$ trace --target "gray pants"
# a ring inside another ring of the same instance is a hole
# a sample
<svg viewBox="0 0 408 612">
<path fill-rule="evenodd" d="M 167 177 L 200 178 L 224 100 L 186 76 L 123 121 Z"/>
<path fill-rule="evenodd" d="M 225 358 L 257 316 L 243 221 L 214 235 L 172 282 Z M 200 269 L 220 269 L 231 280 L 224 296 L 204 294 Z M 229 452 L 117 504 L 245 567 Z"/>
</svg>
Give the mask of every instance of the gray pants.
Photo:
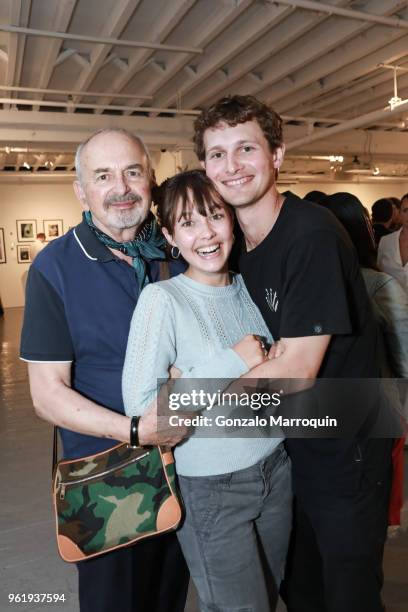
<svg viewBox="0 0 408 612">
<path fill-rule="evenodd" d="M 186 509 L 186 520 L 177 534 L 199 596 L 201 612 L 270 612 L 276 609 L 279 587 L 283 576 L 292 518 L 292 497 L 290 463 L 282 444 L 272 455 L 254 466 L 231 473 L 206 477 L 178 477 Z"/>
</svg>

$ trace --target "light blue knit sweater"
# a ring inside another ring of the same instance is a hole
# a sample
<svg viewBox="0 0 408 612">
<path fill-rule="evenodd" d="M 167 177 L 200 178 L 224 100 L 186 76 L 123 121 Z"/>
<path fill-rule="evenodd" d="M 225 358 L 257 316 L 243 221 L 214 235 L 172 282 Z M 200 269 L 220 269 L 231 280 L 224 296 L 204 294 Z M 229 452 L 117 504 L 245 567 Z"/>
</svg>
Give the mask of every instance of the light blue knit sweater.
<svg viewBox="0 0 408 612">
<path fill-rule="evenodd" d="M 238 342 L 247 334 L 257 334 L 272 342 L 271 335 L 257 307 L 252 301 L 240 275 L 234 276 L 232 284 L 224 287 L 214 287 L 197 282 L 182 274 L 171 279 L 148 285 L 141 293 L 132 319 L 123 374 L 123 397 L 127 415 L 141 415 L 157 394 L 157 379 L 168 379 L 169 366 L 174 365 L 181 371 L 184 378 L 208 379 L 237 378 L 247 371 L 246 364 L 231 347 Z M 174 449 L 178 474 L 186 476 L 203 476 L 227 473 L 246 468 L 256 463 L 272 453 L 282 438 L 205 438 L 194 435 Z"/>
</svg>

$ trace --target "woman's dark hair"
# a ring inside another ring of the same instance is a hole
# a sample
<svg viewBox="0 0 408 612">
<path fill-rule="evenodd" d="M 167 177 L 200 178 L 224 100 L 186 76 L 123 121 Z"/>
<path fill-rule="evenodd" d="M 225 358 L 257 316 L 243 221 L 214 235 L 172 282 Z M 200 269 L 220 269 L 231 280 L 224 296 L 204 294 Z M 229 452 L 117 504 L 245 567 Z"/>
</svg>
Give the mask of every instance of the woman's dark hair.
<svg viewBox="0 0 408 612">
<path fill-rule="evenodd" d="M 192 203 L 200 215 L 206 216 L 208 211 L 212 213 L 218 208 L 224 208 L 231 210 L 229 206 L 218 192 L 211 181 L 207 176 L 204 170 L 196 169 L 180 173 L 164 181 L 160 186 L 153 189 L 153 200 L 157 206 L 157 214 L 160 225 L 166 228 L 170 234 L 173 234 L 174 228 L 177 221 L 176 215 L 179 202 L 182 203 L 182 216 L 186 216 L 191 209 Z"/>
<path fill-rule="evenodd" d="M 377 269 L 376 260 L 376 250 L 374 236 L 368 212 L 357 197 L 352 194 L 345 192 L 341 192 L 328 196 L 321 204 L 331 211 L 343 225 L 347 231 L 357 251 L 360 266 L 368 268 Z"/>
<path fill-rule="evenodd" d="M 392 196 L 388 198 L 394 206 L 398 209 L 402 208 L 401 207 L 401 201 L 399 198 Z"/>
<path fill-rule="evenodd" d="M 373 223 L 384 223 L 390 221 L 392 217 L 393 213 L 393 204 L 390 198 L 381 198 L 375 202 L 372 206 L 372 217 Z"/>
<path fill-rule="evenodd" d="M 303 197 L 303 200 L 305 200 L 319 204 L 328 196 L 324 192 L 317 190 L 313 190 L 309 192 Z"/>
</svg>

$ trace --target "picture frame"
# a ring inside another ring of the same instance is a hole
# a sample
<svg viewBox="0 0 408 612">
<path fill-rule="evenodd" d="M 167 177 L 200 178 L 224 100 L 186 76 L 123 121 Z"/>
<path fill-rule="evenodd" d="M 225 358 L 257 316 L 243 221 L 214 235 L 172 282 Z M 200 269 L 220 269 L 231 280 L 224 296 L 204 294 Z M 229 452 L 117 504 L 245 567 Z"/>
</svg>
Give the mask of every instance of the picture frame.
<svg viewBox="0 0 408 612">
<path fill-rule="evenodd" d="M 37 232 L 37 221 L 34 219 L 26 219 L 22 220 L 16 220 L 17 230 L 17 242 L 33 242 L 36 240 Z"/>
<path fill-rule="evenodd" d="M 46 238 L 46 242 L 51 241 L 63 235 L 63 219 L 52 219 L 50 220 L 43 220 L 44 227 L 44 231 Z"/>
<path fill-rule="evenodd" d="M 30 264 L 31 262 L 31 253 L 30 246 L 28 245 L 22 245 L 18 244 L 17 247 L 17 262 L 20 264 Z"/>
<path fill-rule="evenodd" d="M 5 243 L 4 232 L 4 228 L 0 228 L 0 264 L 5 263 L 7 262 L 6 257 Z"/>
</svg>

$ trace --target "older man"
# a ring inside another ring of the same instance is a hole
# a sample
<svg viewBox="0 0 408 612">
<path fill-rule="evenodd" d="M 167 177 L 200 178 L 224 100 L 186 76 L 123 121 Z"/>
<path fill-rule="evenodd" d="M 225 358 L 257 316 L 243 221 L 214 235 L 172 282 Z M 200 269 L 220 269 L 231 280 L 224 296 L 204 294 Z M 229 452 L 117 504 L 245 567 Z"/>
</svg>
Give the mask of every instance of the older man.
<svg viewBox="0 0 408 612">
<path fill-rule="evenodd" d="M 130 440 L 130 419 L 124 415 L 121 391 L 121 375 L 131 317 L 140 292 L 146 283 L 159 279 L 159 260 L 164 258 L 162 238 L 150 209 L 151 168 L 148 154 L 141 139 L 123 130 L 107 129 L 94 134 L 78 148 L 76 159 L 77 180 L 73 187 L 84 211 L 82 223 L 62 237 L 54 241 L 38 255 L 29 272 L 25 314 L 21 345 L 21 357 L 29 363 L 29 378 L 34 407 L 40 417 L 60 427 L 65 457 L 75 458 L 105 450 L 120 441 Z M 78 564 L 80 612 L 154 612 L 175 612 L 184 610 L 188 579 L 185 563 L 173 534 L 127 548 Z M 138 435 L 141 444 L 175 444 L 185 435 L 183 430 L 157 431 L 155 405 L 140 419 Z"/>
</svg>

